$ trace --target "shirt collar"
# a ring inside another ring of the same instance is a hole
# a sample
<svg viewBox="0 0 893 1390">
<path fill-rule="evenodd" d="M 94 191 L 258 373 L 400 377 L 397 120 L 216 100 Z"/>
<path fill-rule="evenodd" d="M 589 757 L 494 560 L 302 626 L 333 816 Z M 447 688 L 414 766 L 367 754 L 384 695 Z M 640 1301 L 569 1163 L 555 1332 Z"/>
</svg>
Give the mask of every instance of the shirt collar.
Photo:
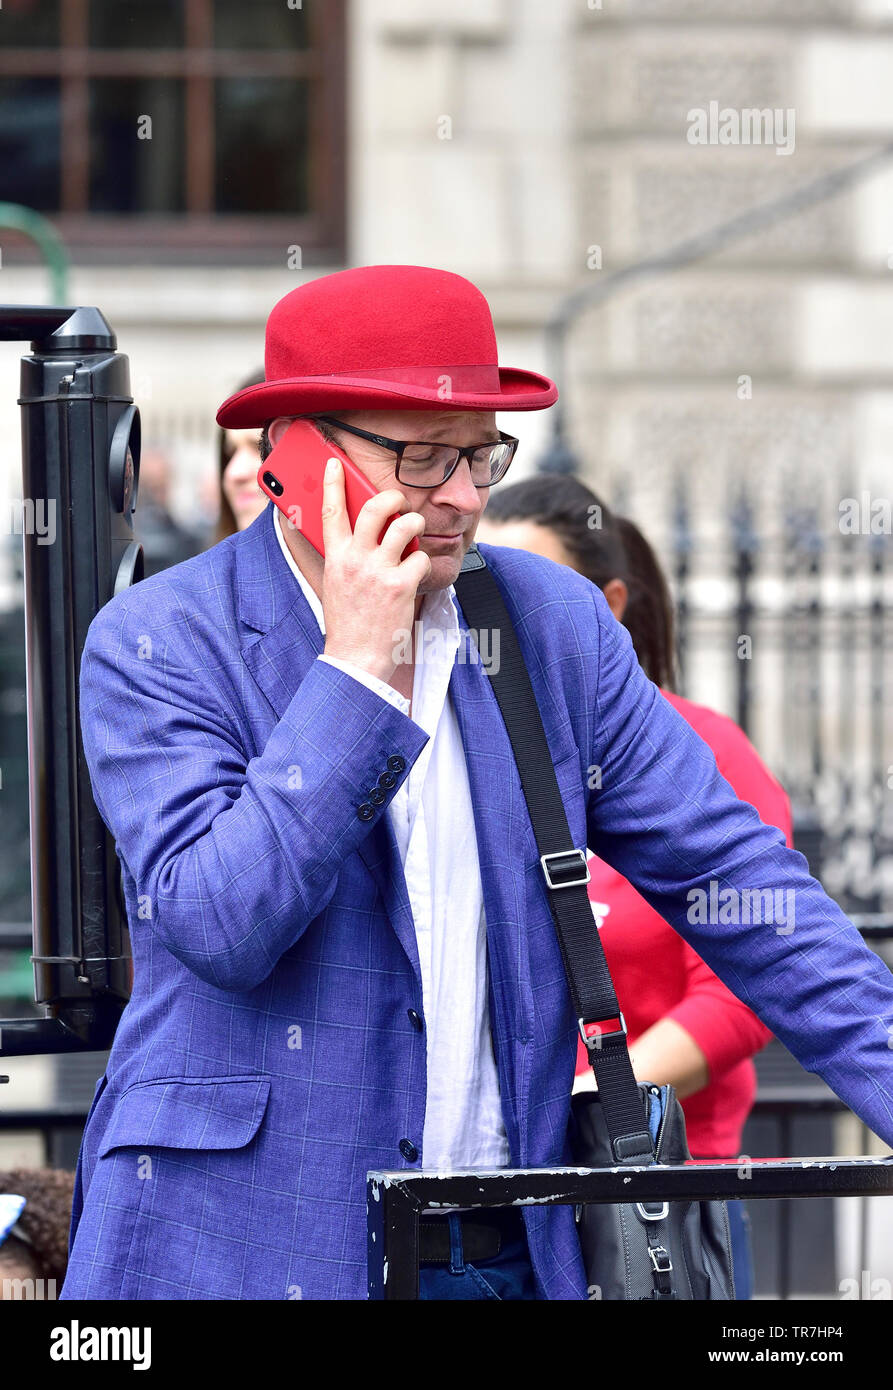
<svg viewBox="0 0 893 1390">
<path fill-rule="evenodd" d="M 274 529 L 279 546 L 288 565 L 298 582 L 313 612 L 322 633 L 326 633 L 321 600 L 299 568 L 281 530 L 280 510 L 274 504 L 271 509 Z"/>
</svg>

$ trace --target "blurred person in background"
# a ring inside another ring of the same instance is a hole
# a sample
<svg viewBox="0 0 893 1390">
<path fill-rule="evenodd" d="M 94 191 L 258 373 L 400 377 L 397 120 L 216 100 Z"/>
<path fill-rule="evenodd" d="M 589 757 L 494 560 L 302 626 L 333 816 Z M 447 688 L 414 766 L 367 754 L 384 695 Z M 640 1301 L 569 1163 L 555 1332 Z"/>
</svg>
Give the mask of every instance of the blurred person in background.
<svg viewBox="0 0 893 1390">
<path fill-rule="evenodd" d="M 685 1113 L 688 1141 L 693 1158 L 739 1157 L 742 1131 L 756 1095 L 756 1071 L 751 1059 L 773 1036 L 753 1012 L 730 991 L 696 953 L 622 875 L 594 855 L 588 858 L 591 875 L 588 890 L 620 1005 L 627 1022 L 631 1058 L 636 1079 L 674 1085 Z M 778 826 L 793 844 L 789 799 L 739 727 L 727 717 L 674 694 L 674 611 L 666 579 L 649 543 L 630 520 L 615 515 L 582 482 L 570 476 L 538 476 L 492 493 L 476 539 L 526 549 L 576 569 L 601 588 L 616 619 L 628 629 L 640 664 L 665 697 L 711 748 L 721 773 L 739 797 L 753 805 L 765 823 Z M 748 1214 L 741 1201 L 728 1203 L 737 1298 L 751 1298 L 753 1277 Z M 580 1040 L 574 1091 L 596 1087 L 585 1048 Z"/>
<path fill-rule="evenodd" d="M 203 547 L 203 538 L 198 532 L 183 527 L 173 516 L 170 509 L 172 466 L 170 458 L 162 448 L 150 447 L 142 450 L 140 459 L 137 502 L 134 518 L 134 535 L 144 548 L 145 577 L 179 563 L 195 555 Z"/>
<path fill-rule="evenodd" d="M 264 509 L 269 500 L 257 484 L 257 474 L 260 463 L 261 428 L 218 429 L 219 520 L 211 543 L 215 544 L 238 531 L 246 529 Z M 247 377 L 236 389 L 240 390 L 265 382 L 264 372 L 260 370 Z"/>
<path fill-rule="evenodd" d="M 0 1300 L 13 1300 L 17 1298 L 55 1299 L 65 1277 L 68 1254 L 68 1237 L 73 1195 L 74 1173 L 64 1169 L 17 1169 L 0 1172 Z M 19 1281 L 44 1281 L 23 1289 Z"/>
</svg>

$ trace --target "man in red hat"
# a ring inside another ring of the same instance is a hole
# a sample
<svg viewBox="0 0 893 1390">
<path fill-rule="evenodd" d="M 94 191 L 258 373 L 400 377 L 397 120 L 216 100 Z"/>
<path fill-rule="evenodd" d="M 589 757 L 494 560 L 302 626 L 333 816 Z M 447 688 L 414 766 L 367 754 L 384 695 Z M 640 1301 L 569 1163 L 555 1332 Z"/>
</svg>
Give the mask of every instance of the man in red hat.
<svg viewBox="0 0 893 1390">
<path fill-rule="evenodd" d="M 113 598 L 91 623 L 81 665 L 81 723 L 94 796 L 120 855 L 134 958 L 134 988 L 88 1116 L 78 1166 L 65 1298 L 364 1298 L 366 1291 L 365 1177 L 370 1170 L 542 1168 L 569 1162 L 568 1119 L 578 1034 L 537 849 L 506 729 L 483 665 L 465 659 L 467 628 L 453 586 L 489 493 L 510 464 L 517 442 L 496 429 L 495 412 L 547 408 L 558 392 L 543 376 L 499 366 L 489 307 L 465 278 L 416 266 L 347 270 L 300 286 L 274 308 L 267 327 L 266 380 L 228 399 L 217 416 L 223 427 L 265 426 L 268 448 L 297 416 L 311 416 L 379 489 L 350 527 L 339 470 L 324 479 L 324 558 L 270 506 L 243 532 Z M 884 1140 L 893 1141 L 893 990 L 887 970 L 784 842 L 720 777 L 712 753 L 647 679 L 599 589 L 573 570 L 523 551 L 481 546 L 518 629 L 572 834 L 627 877 L 807 1067 L 819 1073 Z M 587 1283 L 572 1208 L 535 1206 L 424 1218 L 420 1241 L 422 1297 L 470 1299 L 586 1299 Z M 706 923 L 688 911 L 693 883 L 751 890 L 795 893 L 796 927 Z"/>
<path fill-rule="evenodd" d="M 329 576 L 326 597 L 326 655 L 359 657 L 360 669 L 381 669 L 403 695 L 412 696 L 412 662 L 393 667 L 388 655 L 404 619 L 418 618 L 423 594 L 451 586 L 474 535 L 490 486 L 506 473 L 518 442 L 496 429 L 495 409 L 530 410 L 546 408 L 557 400 L 557 387 L 543 375 L 499 366 L 493 321 L 485 298 L 468 280 L 452 273 L 411 266 L 381 266 L 341 272 L 300 287 L 277 303 L 267 324 L 264 382 L 238 391 L 223 404 L 216 419 L 225 429 L 263 425 L 262 459 L 297 415 L 315 415 L 323 436 L 342 445 L 383 495 L 370 504 L 353 535 L 344 508 L 342 479 L 326 480 L 329 516 L 324 545 Z M 281 531 L 302 575 L 320 595 L 325 561 L 294 526 Z M 420 539 L 420 549 L 404 563 L 392 601 L 386 604 L 372 576 L 380 565 L 389 569 L 413 535 Z M 379 548 L 375 542 L 386 519 L 398 508 L 405 513 Z M 482 445 L 458 471 L 455 448 Z M 338 407 L 338 420 L 326 413 Z"/>
</svg>

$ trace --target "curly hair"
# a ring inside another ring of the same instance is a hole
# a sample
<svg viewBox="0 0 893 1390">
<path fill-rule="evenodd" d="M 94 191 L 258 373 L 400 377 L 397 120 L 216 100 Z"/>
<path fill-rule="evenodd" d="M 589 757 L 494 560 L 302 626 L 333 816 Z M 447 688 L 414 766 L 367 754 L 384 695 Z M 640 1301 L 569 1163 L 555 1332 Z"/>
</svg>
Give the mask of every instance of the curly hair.
<svg viewBox="0 0 893 1390">
<path fill-rule="evenodd" d="M 37 1276 L 61 1281 L 65 1278 L 68 1256 L 68 1240 L 75 1174 L 62 1168 L 0 1170 L 0 1191 L 18 1194 L 26 1198 L 26 1204 L 17 1222 L 32 1245 L 18 1241 L 13 1234 L 0 1246 L 0 1264 L 5 1260 L 37 1266 Z"/>
</svg>

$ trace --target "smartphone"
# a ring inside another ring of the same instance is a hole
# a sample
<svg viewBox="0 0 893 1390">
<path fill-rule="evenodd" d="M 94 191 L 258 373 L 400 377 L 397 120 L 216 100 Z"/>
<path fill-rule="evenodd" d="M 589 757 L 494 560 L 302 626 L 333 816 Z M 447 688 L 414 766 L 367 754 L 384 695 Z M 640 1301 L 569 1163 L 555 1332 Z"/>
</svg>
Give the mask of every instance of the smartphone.
<svg viewBox="0 0 893 1390">
<path fill-rule="evenodd" d="M 311 421 L 298 419 L 294 421 L 260 466 L 257 478 L 259 487 L 323 557 L 324 553 L 321 511 L 323 494 L 323 478 L 326 462 L 332 456 L 342 462 L 348 518 L 353 529 L 361 508 L 368 499 L 377 495 L 377 490 L 345 452 L 324 437 Z M 413 537 L 401 555 L 402 560 L 419 547 L 418 537 Z M 400 512 L 389 517 L 378 538 L 379 544 L 389 524 Z"/>
</svg>

